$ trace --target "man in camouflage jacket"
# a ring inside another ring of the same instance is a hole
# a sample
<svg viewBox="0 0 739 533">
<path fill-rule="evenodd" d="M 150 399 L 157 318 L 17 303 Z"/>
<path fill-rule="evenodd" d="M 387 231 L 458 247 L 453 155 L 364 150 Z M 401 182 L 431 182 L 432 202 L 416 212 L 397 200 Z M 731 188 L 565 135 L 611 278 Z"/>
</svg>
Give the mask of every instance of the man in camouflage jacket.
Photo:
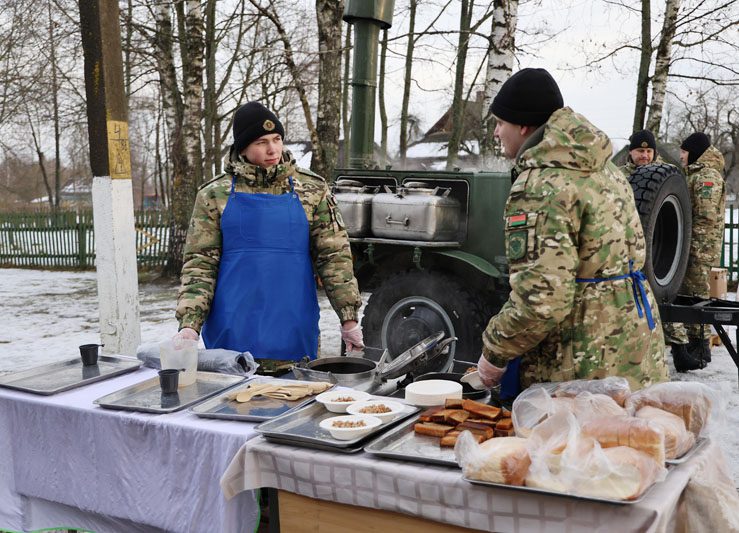
<svg viewBox="0 0 739 533">
<path fill-rule="evenodd" d="M 661 162 L 657 154 L 656 145 L 656 141 L 652 133 L 648 130 L 640 130 L 633 133 L 629 139 L 629 149 L 627 161 L 625 165 L 619 167 L 623 174 L 627 177 L 631 176 L 638 167 L 658 162 Z"/>
<path fill-rule="evenodd" d="M 341 215 L 324 179 L 308 170 L 297 167 L 290 153 L 282 150 L 280 139 L 279 163 L 273 165 L 255 164 L 247 160 L 235 142 L 231 149 L 225 172 L 201 187 L 196 198 L 185 247 L 180 289 L 176 312 L 181 332 L 191 330 L 196 338 L 208 316 L 213 299 L 222 249 L 222 238 L 220 220 L 228 202 L 233 178 L 235 193 L 259 193 L 279 195 L 290 192 L 290 176 L 309 224 L 310 252 L 314 269 L 321 281 L 331 304 L 343 324 L 342 337 L 349 346 L 361 348 L 361 331 L 356 323 L 361 300 L 354 273 L 349 241 Z M 252 106 L 252 111 L 272 118 L 271 122 L 281 128 L 279 120 L 262 106 L 255 107 L 250 103 L 242 107 Z M 262 361 L 262 367 L 279 366 L 285 361 Z M 250 265 L 244 264 L 244 276 L 248 276 Z M 234 137 L 239 136 L 234 120 Z M 355 332 L 346 335 L 346 329 Z"/>
<path fill-rule="evenodd" d="M 710 138 L 703 133 L 694 133 L 686 138 L 681 145 L 680 157 L 684 167 L 692 204 L 692 232 L 688 267 L 680 293 L 703 298 L 709 298 L 709 276 L 711 267 L 719 266 L 724 233 L 725 211 L 725 184 L 723 176 L 725 162 L 722 153 L 710 144 Z M 710 361 L 710 326 L 693 324 L 686 326 L 679 324 L 666 324 L 665 330 L 667 341 L 674 345 L 689 345 L 688 352 L 695 357 Z"/>
<path fill-rule="evenodd" d="M 520 387 L 525 388 L 531 383 L 624 376 L 635 390 L 667 379 L 663 335 L 657 306 L 647 282 L 635 282 L 645 261 L 646 245 L 630 184 L 610 161 L 612 150 L 610 139 L 582 116 L 564 106 L 557 84 L 544 69 L 524 69 L 506 81 L 490 107 L 497 120 L 495 135 L 502 141 L 506 156 L 515 159 L 514 180 L 505 211 L 505 239 L 510 271 L 511 294 L 499 313 L 491 319 L 483 335 L 483 353 L 477 368 L 487 385 L 501 381 L 504 368 L 520 356 Z"/>
</svg>

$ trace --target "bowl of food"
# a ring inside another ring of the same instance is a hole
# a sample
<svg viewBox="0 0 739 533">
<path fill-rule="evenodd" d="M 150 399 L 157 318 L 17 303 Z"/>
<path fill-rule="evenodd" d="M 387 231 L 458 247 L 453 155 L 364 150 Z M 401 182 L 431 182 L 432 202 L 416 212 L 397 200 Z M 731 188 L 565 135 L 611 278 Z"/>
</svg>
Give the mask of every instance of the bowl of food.
<svg viewBox="0 0 739 533">
<path fill-rule="evenodd" d="M 322 404 L 328 411 L 336 413 L 344 413 L 349 405 L 355 402 L 367 400 L 370 396 L 368 393 L 352 389 L 344 389 L 342 390 L 334 390 L 323 392 L 316 397 L 316 401 Z"/>
<path fill-rule="evenodd" d="M 350 404 L 345 411 L 349 414 L 363 416 L 369 415 L 380 419 L 384 424 L 394 419 L 404 410 L 404 406 L 397 402 L 385 400 L 367 400 Z"/>
<path fill-rule="evenodd" d="M 319 425 L 322 429 L 328 431 L 334 439 L 341 440 L 354 440 L 362 437 L 366 435 L 375 428 L 381 425 L 382 421 L 379 418 L 372 416 L 344 415 L 329 418 L 322 420 Z"/>
</svg>

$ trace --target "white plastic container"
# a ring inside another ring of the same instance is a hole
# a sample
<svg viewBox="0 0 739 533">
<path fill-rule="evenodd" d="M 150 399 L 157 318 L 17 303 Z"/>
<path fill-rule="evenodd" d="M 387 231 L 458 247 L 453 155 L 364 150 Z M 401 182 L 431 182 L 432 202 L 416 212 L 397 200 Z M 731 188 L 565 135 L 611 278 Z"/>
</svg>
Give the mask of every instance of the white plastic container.
<svg viewBox="0 0 739 533">
<path fill-rule="evenodd" d="M 417 406 L 429 406 L 444 405 L 446 399 L 453 398 L 458 399 L 462 399 L 463 388 L 461 384 L 456 382 L 445 380 L 426 380 L 414 382 L 408 385 L 405 390 L 405 399 L 407 402 Z"/>
<path fill-rule="evenodd" d="M 164 341 L 159 344 L 161 368 L 166 369 L 172 368 L 177 369 L 184 370 L 179 377 L 178 388 L 185 387 L 191 385 L 196 381 L 198 357 L 198 345 L 197 341 L 182 339 L 175 342 L 171 340 Z"/>
</svg>

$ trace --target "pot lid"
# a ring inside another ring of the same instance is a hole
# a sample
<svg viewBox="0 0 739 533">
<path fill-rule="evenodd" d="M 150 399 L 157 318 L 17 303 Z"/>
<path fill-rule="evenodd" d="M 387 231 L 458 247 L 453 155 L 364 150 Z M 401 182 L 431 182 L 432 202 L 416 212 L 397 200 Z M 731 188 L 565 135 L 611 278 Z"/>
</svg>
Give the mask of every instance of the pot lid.
<svg viewBox="0 0 739 533">
<path fill-rule="evenodd" d="M 438 358 L 445 357 L 451 357 L 451 352 L 447 349 L 448 345 L 457 340 L 455 337 L 444 339 L 445 333 L 443 330 L 431 335 L 405 351 L 396 357 L 390 362 L 379 368 L 382 378 L 387 379 L 393 379 L 409 373 L 424 373 L 432 365 L 436 363 Z"/>
</svg>

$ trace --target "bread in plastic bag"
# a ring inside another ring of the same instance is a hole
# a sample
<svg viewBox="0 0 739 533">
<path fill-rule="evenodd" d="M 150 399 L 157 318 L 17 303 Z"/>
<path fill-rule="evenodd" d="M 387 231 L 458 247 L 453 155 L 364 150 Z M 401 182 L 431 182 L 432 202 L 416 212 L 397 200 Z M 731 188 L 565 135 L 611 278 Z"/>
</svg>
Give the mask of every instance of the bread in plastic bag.
<svg viewBox="0 0 739 533">
<path fill-rule="evenodd" d="M 589 380 L 576 380 L 559 383 L 554 392 L 553 396 L 558 397 L 575 397 L 582 392 L 587 392 L 593 394 L 604 394 L 611 397 L 619 406 L 623 406 L 631 391 L 627 378 L 612 376 L 603 379 Z"/>
<path fill-rule="evenodd" d="M 619 446 L 627 446 L 644 452 L 651 456 L 659 464 L 664 464 L 665 458 L 665 436 L 662 429 L 646 420 L 634 417 L 610 417 L 612 418 L 593 419 L 581 425 L 581 433 L 583 437 L 590 437 L 598 441 L 603 449 Z"/>
<path fill-rule="evenodd" d="M 622 407 L 610 396 L 603 394 L 592 394 L 584 390 L 573 399 L 573 412 L 580 425 L 593 419 L 599 419 L 613 417 L 623 417 L 628 416 L 628 412 Z"/>
<path fill-rule="evenodd" d="M 454 449 L 456 459 L 466 478 L 510 485 L 522 485 L 527 474 L 530 462 L 526 439 L 515 437 L 504 437 L 494 438 L 478 444 L 469 431 L 463 431 L 458 438 Z"/>
<path fill-rule="evenodd" d="M 574 408 L 574 398 L 552 398 L 546 388 L 542 387 L 534 386 L 522 392 L 515 400 L 512 407 L 512 419 L 516 435 L 524 438 L 529 437 L 533 428 L 543 421 L 549 416 L 560 410 L 567 412 L 572 412 Z"/>
<path fill-rule="evenodd" d="M 711 388 L 704 384 L 695 382 L 666 382 L 653 385 L 630 395 L 625 406 L 630 413 L 635 413 L 645 406 L 655 407 L 670 412 L 682 418 L 688 430 L 697 438 L 710 432 L 712 426 L 720 426 L 724 418 L 725 398 L 730 396 L 722 391 L 723 387 L 719 385 L 715 388 Z"/>
<path fill-rule="evenodd" d="M 686 429 L 684 422 L 681 418 L 674 414 L 658 408 L 649 406 L 644 406 L 636 412 L 635 417 L 646 420 L 662 429 L 665 436 L 665 455 L 666 459 L 675 459 L 680 457 L 692 448 L 695 442 L 695 436 Z"/>
</svg>

